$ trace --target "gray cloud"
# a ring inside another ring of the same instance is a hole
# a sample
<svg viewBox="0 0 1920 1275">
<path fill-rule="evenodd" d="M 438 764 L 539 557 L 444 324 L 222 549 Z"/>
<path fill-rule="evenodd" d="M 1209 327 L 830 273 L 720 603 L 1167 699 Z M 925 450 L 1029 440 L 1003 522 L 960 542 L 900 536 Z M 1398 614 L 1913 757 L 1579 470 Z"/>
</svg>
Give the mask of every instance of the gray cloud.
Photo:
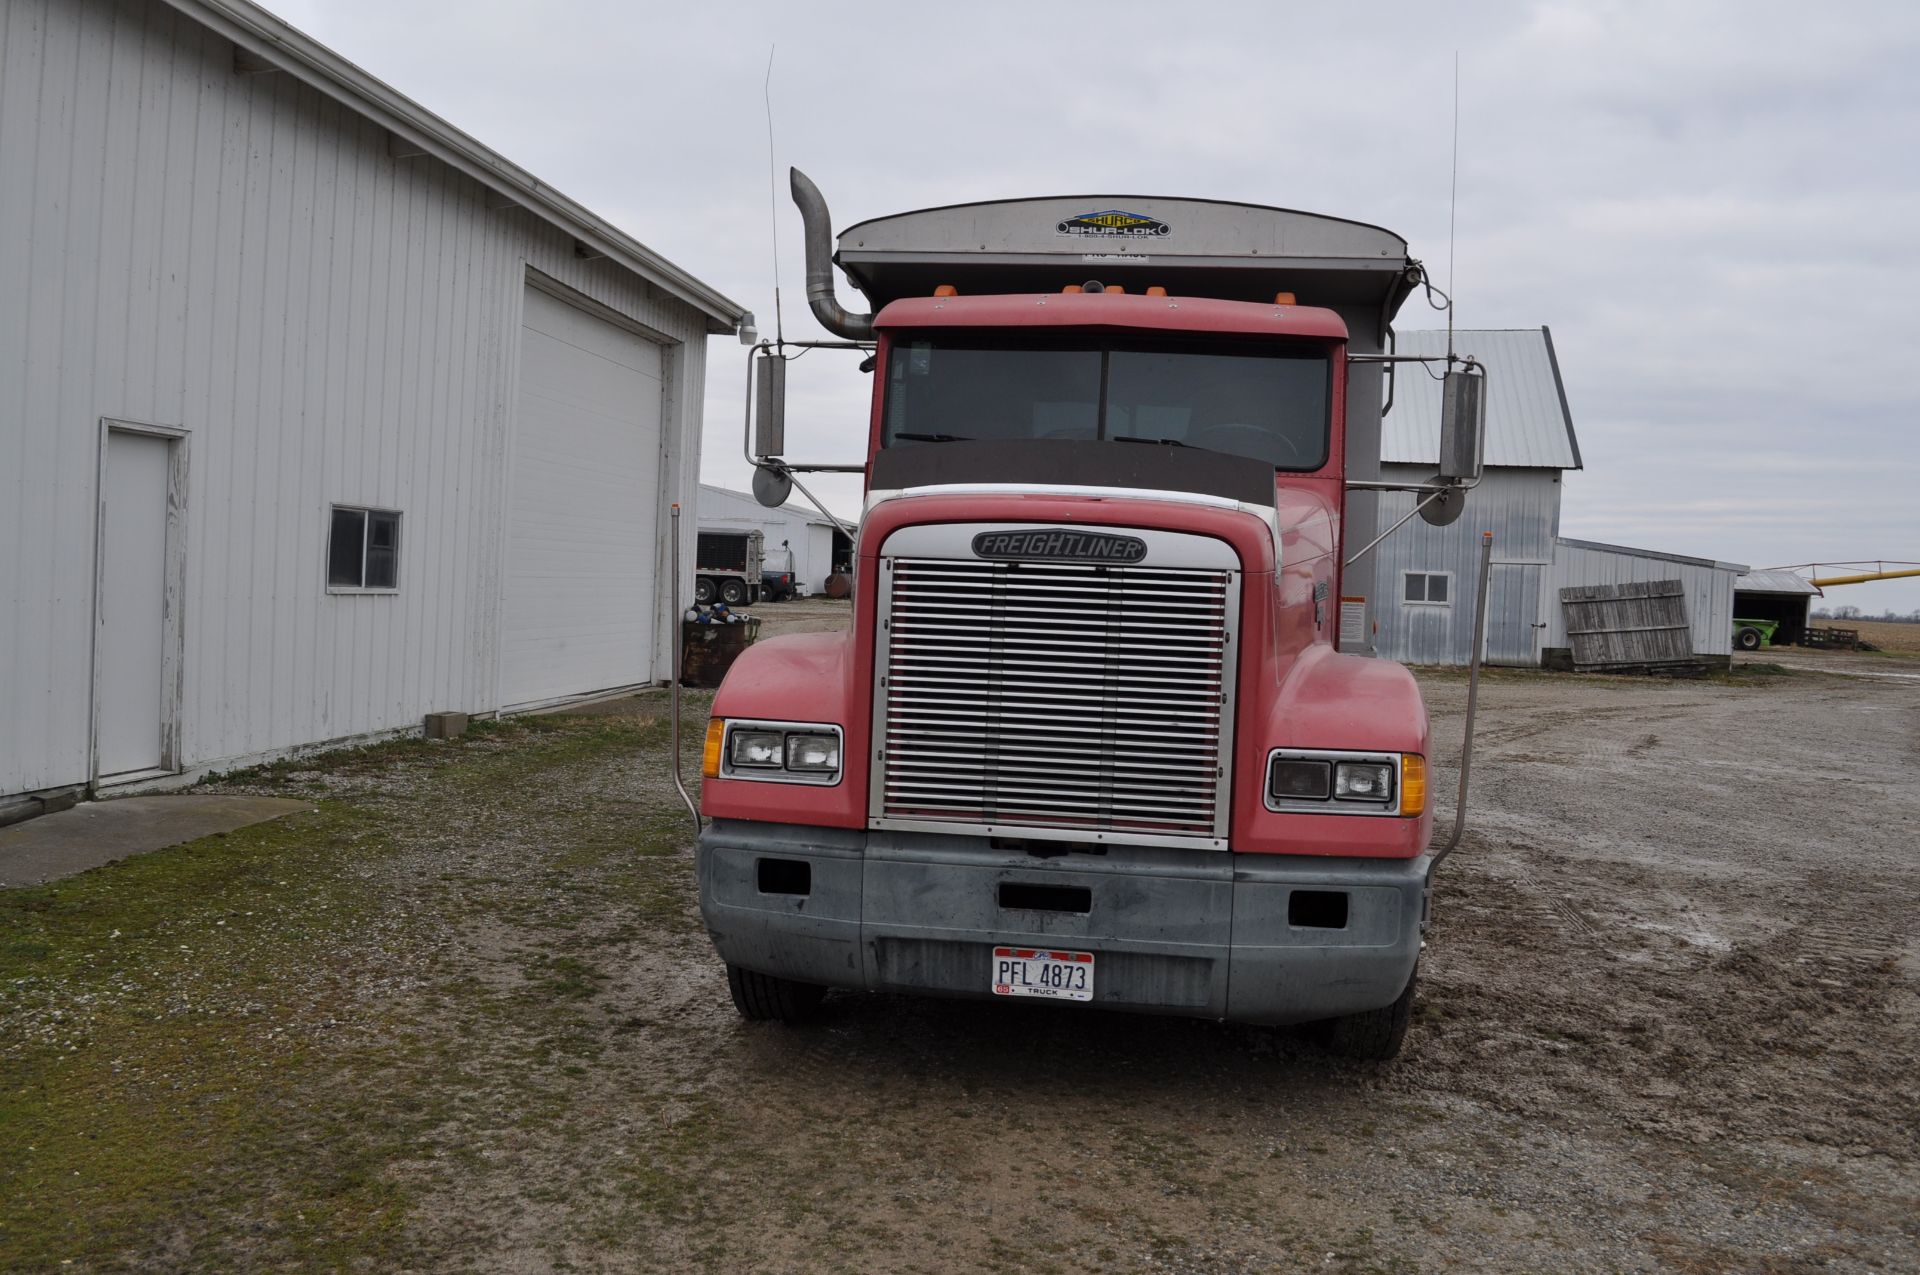
<svg viewBox="0 0 1920 1275">
<path fill-rule="evenodd" d="M 283 15 L 753 308 L 771 330 L 773 307 L 762 75 L 772 43 L 779 163 L 800 163 L 823 185 L 841 222 L 949 201 L 1048 193 L 1173 193 L 1295 206 L 1390 225 L 1445 273 L 1453 54 L 1460 49 L 1462 79 L 1457 321 L 1464 326 L 1553 326 L 1588 467 L 1567 483 L 1566 533 L 1762 565 L 1873 554 L 1920 559 L 1920 505 L 1914 500 L 1920 371 L 1907 314 L 1920 274 L 1920 7 L 1907 4 L 1183 4 L 872 6 L 547 4 L 297 0 Z M 826 459 L 857 456 L 866 425 L 868 379 L 823 354 L 795 379 L 795 451 Z M 743 362 L 736 346 L 713 345 L 706 475 L 744 486 L 737 442 Z M 816 334 L 801 300 L 797 219 L 779 202 L 788 334 Z M 1834 596 L 1868 608 L 1920 608 L 1920 581 L 1860 586 Z M 852 508 L 855 488 L 828 480 L 836 503 Z M 1402 327 L 1439 325 L 1411 307 Z"/>
</svg>

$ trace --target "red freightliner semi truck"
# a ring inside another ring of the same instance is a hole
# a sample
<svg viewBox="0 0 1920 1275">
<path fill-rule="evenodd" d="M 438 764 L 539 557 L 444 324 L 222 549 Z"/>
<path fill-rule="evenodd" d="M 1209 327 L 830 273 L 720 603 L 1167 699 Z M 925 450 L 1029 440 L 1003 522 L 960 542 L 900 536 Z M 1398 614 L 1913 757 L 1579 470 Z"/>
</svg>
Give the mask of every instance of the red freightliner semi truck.
<svg viewBox="0 0 1920 1275">
<path fill-rule="evenodd" d="M 867 357 L 873 380 L 852 621 L 847 632 L 773 637 L 743 653 L 716 694 L 706 740 L 699 862 L 700 908 L 747 1018 L 803 1019 L 830 988 L 1014 997 L 1265 1024 L 1325 1022 L 1332 1047 L 1363 1058 L 1394 1055 L 1408 1022 L 1425 924 L 1432 826 L 1429 717 L 1410 673 L 1370 653 L 1370 559 L 1347 562 L 1374 539 L 1382 399 L 1391 392 L 1390 323 L 1423 275 L 1401 238 L 1374 226 L 1282 209 L 1185 199 L 1099 197 L 1019 200 L 916 211 L 832 232 L 820 192 L 796 170 L 792 183 L 807 229 L 809 301 L 824 326 Z M 756 460 L 776 500 L 792 478 L 773 431 L 781 379 L 764 374 Z M 844 311 L 833 295 L 836 263 L 873 305 L 869 315 Z M 1456 464 L 1427 494 L 1455 505 L 1473 476 Z M 763 375 L 788 346 L 760 348 Z"/>
</svg>

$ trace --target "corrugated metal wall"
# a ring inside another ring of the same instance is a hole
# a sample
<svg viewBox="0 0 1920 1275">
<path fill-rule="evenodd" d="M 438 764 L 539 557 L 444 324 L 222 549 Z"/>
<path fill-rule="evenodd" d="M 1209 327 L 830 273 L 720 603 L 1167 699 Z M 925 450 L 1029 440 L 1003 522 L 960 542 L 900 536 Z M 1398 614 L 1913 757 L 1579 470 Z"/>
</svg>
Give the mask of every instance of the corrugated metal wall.
<svg viewBox="0 0 1920 1275">
<path fill-rule="evenodd" d="M 1536 622 L 1540 619 L 1540 592 L 1558 528 L 1561 487 L 1558 469 L 1488 469 L 1459 518 L 1449 526 L 1437 529 L 1416 516 L 1375 549 L 1377 579 L 1383 595 L 1376 610 L 1378 651 L 1388 658 L 1412 664 L 1464 664 L 1469 662 L 1481 532 L 1492 531 L 1495 536 L 1489 595 L 1488 660 L 1495 664 L 1529 666 L 1539 664 Z M 1408 571 L 1451 573 L 1450 603 L 1444 607 L 1406 603 L 1403 582 Z M 1379 527 L 1388 527 L 1412 509 L 1417 498 L 1410 492 L 1383 493 Z M 1415 483 L 1431 476 L 1431 468 L 1383 466 L 1384 478 Z"/>
<path fill-rule="evenodd" d="M 1543 647 L 1565 648 L 1570 646 L 1558 589 L 1570 586 L 1680 579 L 1684 585 L 1690 622 L 1693 653 L 1727 657 L 1731 652 L 1733 591 L 1740 567 L 1625 548 L 1564 539 L 1558 542 L 1542 599 Z"/>
<path fill-rule="evenodd" d="M 795 574 L 816 594 L 822 592 L 831 569 L 832 528 L 816 525 L 818 516 L 790 506 L 769 510 L 750 495 L 703 483 L 700 490 L 699 524 L 762 530 L 769 552 L 778 548 L 782 540 L 788 541 L 795 555 Z"/>
<path fill-rule="evenodd" d="M 510 209 L 492 210 L 483 188 L 428 159 L 392 159 L 383 130 L 282 74 L 236 75 L 231 45 L 162 6 L 127 0 L 5 0 L 0 6 L 0 619 L 0 794 L 81 782 L 88 778 L 92 605 L 101 417 L 181 427 L 190 431 L 180 761 L 188 767 L 416 723 L 424 711 L 495 707 L 504 474 L 523 288 L 531 268 L 634 319 L 669 341 L 665 437 L 677 447 L 662 496 L 694 509 L 705 337 L 701 316 L 606 262 L 580 260 L 569 237 Z M 329 595 L 323 590 L 327 508 L 335 501 L 403 510 L 401 590 L 391 597 Z"/>
</svg>

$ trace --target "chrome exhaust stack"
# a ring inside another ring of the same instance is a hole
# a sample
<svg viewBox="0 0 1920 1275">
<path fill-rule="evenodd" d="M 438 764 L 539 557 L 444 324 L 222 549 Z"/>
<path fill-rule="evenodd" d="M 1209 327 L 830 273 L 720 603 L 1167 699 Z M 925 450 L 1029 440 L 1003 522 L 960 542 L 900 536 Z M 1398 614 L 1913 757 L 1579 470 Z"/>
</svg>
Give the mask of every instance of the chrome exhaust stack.
<svg viewBox="0 0 1920 1275">
<path fill-rule="evenodd" d="M 790 170 L 792 197 L 803 218 L 805 245 L 807 300 L 818 322 L 834 335 L 853 341 L 870 341 L 873 337 L 873 314 L 852 314 L 842 308 L 836 299 L 833 275 L 833 254 L 831 220 L 827 204 L 817 186 L 796 167 Z"/>
</svg>

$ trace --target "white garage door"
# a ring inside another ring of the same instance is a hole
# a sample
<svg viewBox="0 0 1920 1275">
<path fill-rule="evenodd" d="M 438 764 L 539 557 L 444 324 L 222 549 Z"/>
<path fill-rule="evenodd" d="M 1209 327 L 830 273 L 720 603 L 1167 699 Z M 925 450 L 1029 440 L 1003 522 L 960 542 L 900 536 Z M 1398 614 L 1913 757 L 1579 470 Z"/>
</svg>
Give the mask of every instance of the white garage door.
<svg viewBox="0 0 1920 1275">
<path fill-rule="evenodd" d="M 661 347 L 531 287 L 526 292 L 520 387 L 512 450 L 500 699 L 503 707 L 519 707 L 651 680 L 656 604 L 655 592 L 661 437 Z"/>
</svg>

